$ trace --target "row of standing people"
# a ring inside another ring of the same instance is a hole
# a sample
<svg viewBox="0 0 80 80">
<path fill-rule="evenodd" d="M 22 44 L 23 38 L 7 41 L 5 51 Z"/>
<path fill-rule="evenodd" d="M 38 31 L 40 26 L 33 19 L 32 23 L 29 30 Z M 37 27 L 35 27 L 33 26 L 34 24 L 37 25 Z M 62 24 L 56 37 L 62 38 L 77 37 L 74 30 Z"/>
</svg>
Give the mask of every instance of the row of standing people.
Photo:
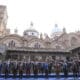
<svg viewBox="0 0 80 80">
<path fill-rule="evenodd" d="M 52 63 L 42 62 L 43 63 L 37 62 L 1 62 L 0 65 L 0 74 L 15 74 L 13 75 L 20 74 L 28 74 L 26 75 L 35 74 L 36 75 L 40 73 L 43 74 L 45 73 L 47 76 L 50 72 L 51 74 L 52 67 Z"/>
<path fill-rule="evenodd" d="M 62 71 L 66 77 L 67 76 L 69 72 L 73 73 L 74 77 L 75 76 L 79 75 L 80 65 L 79 61 L 70 62 L 66 61 L 68 62 L 61 62 L 57 61 L 53 62 L 14 62 L 8 61 L 10 62 L 6 61 L 8 62 L 1 62 L 0 65 L 0 74 L 6 74 L 4 75 L 13 74 L 14 76 L 18 74 L 21 75 L 25 74 L 28 75 L 32 74 L 36 75 L 39 74 L 43 74 L 47 75 L 52 73 L 56 73 L 57 76 L 59 76 Z"/>
</svg>

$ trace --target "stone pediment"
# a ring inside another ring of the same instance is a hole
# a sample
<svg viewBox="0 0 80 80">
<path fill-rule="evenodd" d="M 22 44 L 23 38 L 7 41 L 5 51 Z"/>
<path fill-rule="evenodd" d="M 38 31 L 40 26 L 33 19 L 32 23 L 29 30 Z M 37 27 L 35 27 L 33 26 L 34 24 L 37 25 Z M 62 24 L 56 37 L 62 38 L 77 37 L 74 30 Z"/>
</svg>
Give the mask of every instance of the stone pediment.
<svg viewBox="0 0 80 80">
<path fill-rule="evenodd" d="M 15 39 L 21 41 L 23 41 L 23 38 L 20 36 L 15 34 L 11 34 L 11 35 L 4 36 L 4 37 L 0 39 L 3 41 L 5 41 L 7 39 Z"/>
</svg>

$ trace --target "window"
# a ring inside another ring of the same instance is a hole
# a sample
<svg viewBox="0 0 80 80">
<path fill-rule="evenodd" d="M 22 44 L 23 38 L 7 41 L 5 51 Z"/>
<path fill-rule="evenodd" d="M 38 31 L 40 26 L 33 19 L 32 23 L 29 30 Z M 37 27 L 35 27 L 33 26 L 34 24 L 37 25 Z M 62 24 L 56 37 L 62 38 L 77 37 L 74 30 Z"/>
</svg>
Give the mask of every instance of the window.
<svg viewBox="0 0 80 80">
<path fill-rule="evenodd" d="M 35 43 L 34 47 L 36 48 L 40 48 L 40 44 L 39 43 Z"/>
<path fill-rule="evenodd" d="M 15 47 L 15 42 L 13 40 L 9 42 L 8 46 L 11 47 Z"/>
</svg>

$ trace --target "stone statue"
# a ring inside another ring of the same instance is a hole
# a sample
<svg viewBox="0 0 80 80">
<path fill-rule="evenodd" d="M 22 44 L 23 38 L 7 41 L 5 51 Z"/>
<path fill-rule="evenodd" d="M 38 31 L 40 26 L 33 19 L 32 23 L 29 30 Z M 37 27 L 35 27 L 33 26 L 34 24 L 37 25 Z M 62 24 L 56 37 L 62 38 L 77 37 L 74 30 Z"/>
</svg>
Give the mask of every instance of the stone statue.
<svg viewBox="0 0 80 80">
<path fill-rule="evenodd" d="M 47 35 L 45 32 L 44 37 L 45 35 L 45 39 L 49 39 L 48 33 Z"/>
<path fill-rule="evenodd" d="M 41 32 L 40 37 L 40 39 L 43 39 L 43 34 Z"/>
</svg>

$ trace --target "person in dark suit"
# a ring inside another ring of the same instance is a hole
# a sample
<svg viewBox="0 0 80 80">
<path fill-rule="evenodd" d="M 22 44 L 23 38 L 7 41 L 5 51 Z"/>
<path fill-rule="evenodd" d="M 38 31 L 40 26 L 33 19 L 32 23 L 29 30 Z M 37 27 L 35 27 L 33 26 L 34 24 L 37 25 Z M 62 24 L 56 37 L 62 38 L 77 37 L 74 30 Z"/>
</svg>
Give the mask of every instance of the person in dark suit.
<svg viewBox="0 0 80 80">
<path fill-rule="evenodd" d="M 66 62 L 64 62 L 63 65 L 63 69 L 64 77 L 67 77 L 68 75 L 68 66 Z"/>
</svg>

